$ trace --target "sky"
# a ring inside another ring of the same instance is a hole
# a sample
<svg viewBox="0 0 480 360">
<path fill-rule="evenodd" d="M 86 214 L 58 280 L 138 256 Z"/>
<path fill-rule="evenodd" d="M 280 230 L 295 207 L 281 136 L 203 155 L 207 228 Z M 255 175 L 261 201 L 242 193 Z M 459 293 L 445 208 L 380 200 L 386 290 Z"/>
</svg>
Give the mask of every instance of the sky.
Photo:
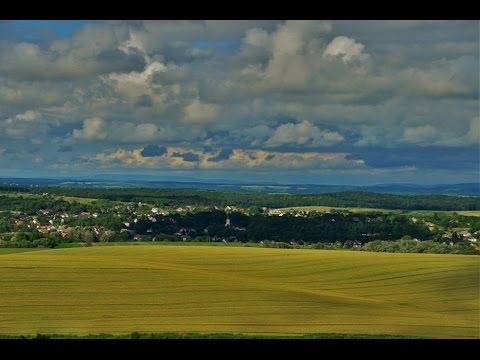
<svg viewBox="0 0 480 360">
<path fill-rule="evenodd" d="M 341 184 L 413 183 L 430 184 L 478 182 L 480 166 L 479 65 L 479 21 L 258 21 L 90 21 L 86 20 L 18 21 L 1 20 L 0 25 L 0 176 L 23 177 L 104 177 L 108 176 L 157 177 L 190 177 L 200 179 L 228 179 L 250 182 Z"/>
</svg>

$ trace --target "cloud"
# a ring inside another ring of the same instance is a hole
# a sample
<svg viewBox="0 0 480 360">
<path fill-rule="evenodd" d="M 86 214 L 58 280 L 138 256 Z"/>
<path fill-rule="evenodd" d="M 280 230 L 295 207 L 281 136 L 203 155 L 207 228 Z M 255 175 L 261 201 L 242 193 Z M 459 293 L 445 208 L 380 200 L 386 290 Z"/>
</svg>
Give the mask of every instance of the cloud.
<svg viewBox="0 0 480 360">
<path fill-rule="evenodd" d="M 73 129 L 73 137 L 76 139 L 88 141 L 95 140 L 102 140 L 106 138 L 107 134 L 105 131 L 105 121 L 101 118 L 96 117 L 92 118 L 86 119 L 83 122 L 83 129 Z"/>
<path fill-rule="evenodd" d="M 467 134 L 467 139 L 469 143 L 478 144 L 480 141 L 480 117 L 478 116 L 471 119 L 470 128 Z"/>
<path fill-rule="evenodd" d="M 171 156 L 174 157 L 179 157 L 188 162 L 195 162 L 199 161 L 200 158 L 199 155 L 192 152 L 181 153 L 177 152 L 173 152 Z"/>
<path fill-rule="evenodd" d="M 34 121 L 40 118 L 42 114 L 37 111 L 36 111 L 29 110 L 22 114 L 17 114 L 15 117 L 16 120 L 25 121 Z"/>
<path fill-rule="evenodd" d="M 184 117 L 187 122 L 193 122 L 191 123 L 199 122 L 210 121 L 214 120 L 218 113 L 220 109 L 218 105 L 205 103 L 199 100 L 195 99 L 190 104 L 185 107 L 184 113 Z"/>
<path fill-rule="evenodd" d="M 158 126 L 152 123 L 146 123 L 136 124 L 129 122 L 124 123 L 120 122 L 115 122 L 110 125 L 108 134 L 107 139 L 112 142 L 123 143 L 144 143 L 156 140 L 160 137 L 159 132 Z"/>
<path fill-rule="evenodd" d="M 209 158 L 208 161 L 215 162 L 226 160 L 228 160 L 234 151 L 231 149 L 222 149 L 217 155 Z"/>
<path fill-rule="evenodd" d="M 153 103 L 152 97 L 146 94 L 143 94 L 139 96 L 135 104 L 135 107 L 151 107 Z"/>
<path fill-rule="evenodd" d="M 405 129 L 403 136 L 404 140 L 411 143 L 415 143 L 420 144 L 425 142 L 429 143 L 434 140 L 437 134 L 437 130 L 433 126 L 429 125 L 419 126 L 420 127 L 409 128 Z"/>
<path fill-rule="evenodd" d="M 149 145 L 143 148 L 143 150 L 139 153 L 144 157 L 150 157 L 161 156 L 167 153 L 167 151 L 165 147 L 161 147 L 157 145 Z"/>
<path fill-rule="evenodd" d="M 57 164 L 68 163 L 72 155 L 58 149 L 73 145 L 79 158 L 90 158 L 90 162 L 76 161 L 74 170 L 81 172 L 89 166 L 109 163 L 93 160 L 96 154 L 112 155 L 112 149 L 122 148 L 131 159 L 118 155 L 115 166 L 157 169 L 214 169 L 219 173 L 227 169 L 274 169 L 273 176 L 297 161 L 300 170 L 309 162 L 323 170 L 325 166 L 354 166 L 348 161 L 306 160 L 302 154 L 321 149 L 325 153 L 350 153 L 357 160 L 365 150 L 373 150 L 368 163 L 378 165 L 371 157 L 391 158 L 403 150 L 409 154 L 401 163 L 425 169 L 432 154 L 426 150 L 439 147 L 453 159 L 459 152 L 473 164 L 477 154 L 471 147 L 478 144 L 479 50 L 478 21 L 254 21 L 110 21 L 85 24 L 66 36 L 56 37 L 38 31 L 17 33 L 13 22 L 0 23 L 0 145 L 16 154 L 25 154 L 31 144 L 42 145 L 35 156 Z M 2 169 L 18 167 L 33 172 L 31 159 L 3 155 Z M 182 157 L 172 156 L 173 152 L 198 155 L 198 161 L 187 161 Z M 438 162 L 436 168 L 449 167 Z M 464 171 L 460 176 L 471 176 Z"/>
<path fill-rule="evenodd" d="M 105 167 L 117 166 L 121 164 L 130 167 L 144 167 L 155 168 L 160 166 L 172 169 L 192 168 L 210 170 L 226 169 L 241 170 L 256 168 L 261 169 L 313 169 L 332 168 L 345 169 L 360 168 L 364 166 L 364 161 L 360 159 L 348 159 L 349 153 L 315 152 L 289 152 L 269 151 L 254 149 L 249 150 L 239 149 L 232 149 L 230 155 L 221 160 L 211 161 L 211 159 L 217 157 L 221 151 L 215 150 L 204 152 L 198 150 L 179 147 L 167 147 L 165 155 L 153 157 L 144 157 L 141 153 L 143 149 L 128 150 L 124 149 L 118 149 L 112 153 L 99 153 L 93 158 Z"/>
<path fill-rule="evenodd" d="M 337 132 L 327 130 L 323 130 L 316 126 L 311 122 L 307 120 L 303 120 L 302 122 L 296 124 L 292 123 L 283 124 L 277 128 L 272 136 L 266 141 L 265 146 L 270 147 L 276 147 L 284 145 L 298 145 L 314 147 L 321 146 L 327 146 L 335 144 L 343 140 L 343 136 Z"/>
<path fill-rule="evenodd" d="M 30 42 L 24 41 L 16 43 L 11 41 L 0 41 L 0 74 L 6 74 L 11 77 L 19 79 L 52 80 L 62 80 L 116 72 L 122 72 L 141 71 L 146 65 L 145 55 L 138 49 L 133 47 L 122 48 L 122 44 L 129 40 L 129 32 L 127 27 L 97 25 L 86 25 L 70 38 L 60 40 L 56 40 L 45 46 Z"/>
<path fill-rule="evenodd" d="M 58 148 L 57 152 L 71 152 L 73 151 L 73 147 L 70 145 L 62 145 Z"/>
<path fill-rule="evenodd" d="M 107 66 L 108 66 L 108 72 L 121 72 L 142 71 L 146 65 L 145 58 L 143 54 L 139 49 L 133 48 L 129 48 L 127 53 L 117 48 L 112 49 L 107 49 L 103 50 L 95 56 L 96 61 Z"/>
<path fill-rule="evenodd" d="M 35 129 L 35 134 L 37 138 L 32 138 L 32 142 L 37 140 L 41 141 L 42 136 L 45 135 L 48 130 L 48 125 L 39 121 L 42 119 L 42 114 L 37 111 L 29 110 L 22 113 L 17 114 L 4 120 L 0 120 L 0 137 L 4 137 L 18 139 L 23 139 L 31 136 L 33 129 Z"/>
<path fill-rule="evenodd" d="M 333 39 L 328 45 L 325 50 L 324 54 L 325 56 L 340 57 L 344 63 L 346 63 L 356 59 L 360 60 L 364 60 L 368 58 L 368 54 L 363 53 L 365 46 L 351 38 L 344 36 L 338 36 Z"/>
</svg>

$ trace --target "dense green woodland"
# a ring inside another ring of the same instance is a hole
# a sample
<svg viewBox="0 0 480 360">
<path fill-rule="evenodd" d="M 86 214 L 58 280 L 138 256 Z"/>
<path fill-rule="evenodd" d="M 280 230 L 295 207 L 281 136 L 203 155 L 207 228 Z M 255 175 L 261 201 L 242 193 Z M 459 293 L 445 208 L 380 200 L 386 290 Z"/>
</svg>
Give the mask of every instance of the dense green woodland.
<svg viewBox="0 0 480 360">
<path fill-rule="evenodd" d="M 225 192 L 188 189 L 163 189 L 141 188 L 115 189 L 91 188 L 36 187 L 35 187 L 0 185 L 0 191 L 19 191 L 38 194 L 47 193 L 57 195 L 71 196 L 129 202 L 142 202 L 162 207 L 194 205 L 201 206 L 219 206 L 234 205 L 244 207 L 254 206 L 276 208 L 302 206 L 362 207 L 413 210 L 480 210 L 480 197 L 470 196 L 428 195 L 403 195 L 383 194 L 367 192 L 344 192 L 324 194 L 272 194 L 245 192 L 223 191 Z"/>
</svg>

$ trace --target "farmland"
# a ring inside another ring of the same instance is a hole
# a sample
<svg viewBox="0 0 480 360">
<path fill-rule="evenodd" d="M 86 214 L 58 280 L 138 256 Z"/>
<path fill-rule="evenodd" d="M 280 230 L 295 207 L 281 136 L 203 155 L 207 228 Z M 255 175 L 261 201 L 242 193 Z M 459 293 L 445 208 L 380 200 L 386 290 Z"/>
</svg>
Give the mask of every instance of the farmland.
<svg viewBox="0 0 480 360">
<path fill-rule="evenodd" d="M 123 334 L 134 332 L 169 332 L 238 333 L 258 335 L 300 335 L 312 333 L 375 334 L 449 338 L 480 338 L 479 271 L 480 260 L 478 256 L 419 254 L 392 254 L 345 251 L 299 250 L 231 247 L 190 246 L 99 246 L 2 254 L 0 265 L 0 335 L 61 334 L 83 335 L 104 333 Z"/>
<path fill-rule="evenodd" d="M 400 213 L 414 215 L 430 215 L 436 212 L 444 214 L 450 214 L 457 213 L 458 215 L 467 216 L 480 217 L 480 211 L 443 211 L 421 210 L 397 210 L 378 208 L 372 208 L 350 207 L 346 208 L 325 206 L 301 206 L 299 207 L 281 208 L 277 210 L 286 211 L 290 211 L 288 210 L 311 212 L 312 211 L 320 212 L 343 211 L 348 211 L 354 213 L 366 213 L 370 212 L 389 213 Z"/>
</svg>

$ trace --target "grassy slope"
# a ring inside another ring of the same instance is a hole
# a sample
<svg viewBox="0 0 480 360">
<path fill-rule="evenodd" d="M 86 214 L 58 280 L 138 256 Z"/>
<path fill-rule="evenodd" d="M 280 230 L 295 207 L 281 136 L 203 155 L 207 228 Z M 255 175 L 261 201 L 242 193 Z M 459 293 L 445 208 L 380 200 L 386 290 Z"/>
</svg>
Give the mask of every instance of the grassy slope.
<svg viewBox="0 0 480 360">
<path fill-rule="evenodd" d="M 479 318 L 479 257 L 453 255 L 393 254 L 332 251 L 218 247 L 142 246 L 120 246 L 61 249 L 2 255 L 0 265 L 0 334 L 17 334 L 54 333 L 73 334 L 149 332 L 223 332 L 254 334 L 356 333 L 367 334 L 390 334 L 435 337 L 480 337 Z"/>
</svg>

